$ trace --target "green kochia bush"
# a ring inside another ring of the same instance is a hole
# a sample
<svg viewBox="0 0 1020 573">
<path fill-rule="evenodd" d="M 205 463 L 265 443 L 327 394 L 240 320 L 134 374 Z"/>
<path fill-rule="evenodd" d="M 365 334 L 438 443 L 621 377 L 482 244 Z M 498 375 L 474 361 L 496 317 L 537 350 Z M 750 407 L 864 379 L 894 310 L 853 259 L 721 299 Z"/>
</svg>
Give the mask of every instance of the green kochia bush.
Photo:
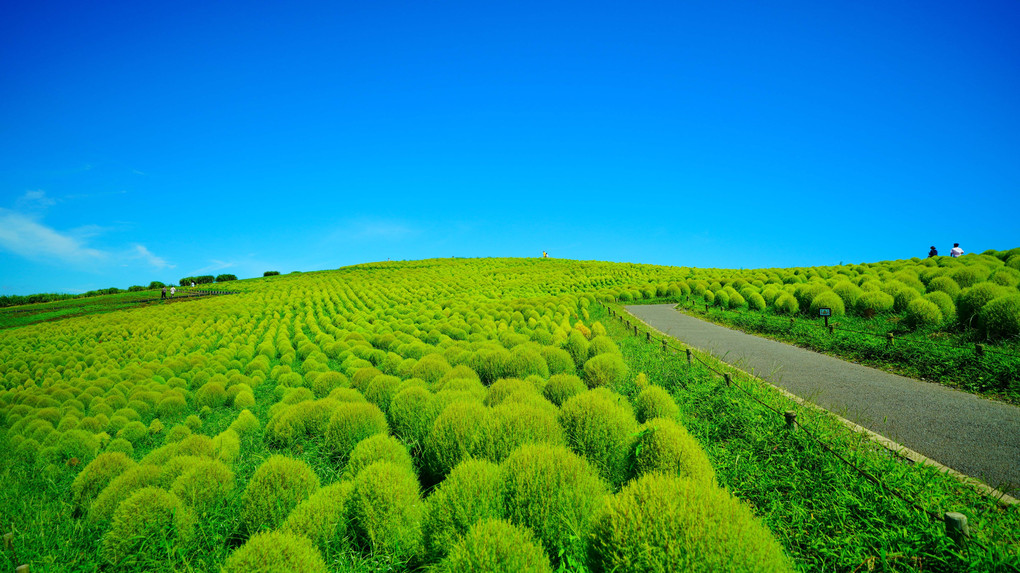
<svg viewBox="0 0 1020 573">
<path fill-rule="evenodd" d="M 177 496 L 200 515 L 212 509 L 221 504 L 225 504 L 228 494 L 234 489 L 234 475 L 230 468 L 220 461 L 211 459 L 204 459 L 182 473 L 173 483 L 170 491 Z"/>
<path fill-rule="evenodd" d="M 935 303 L 925 298 L 915 298 L 907 305 L 906 310 L 907 320 L 913 327 L 918 328 L 941 324 L 944 318 L 941 310 Z"/>
<path fill-rule="evenodd" d="M 92 503 L 89 513 L 89 520 L 94 523 L 111 519 L 117 507 L 134 492 L 145 487 L 157 485 L 160 474 L 160 467 L 153 465 L 141 464 L 127 469 L 111 481 L 99 494 Z"/>
<path fill-rule="evenodd" d="M 364 439 L 355 446 L 350 455 L 345 472 L 346 477 L 354 478 L 364 468 L 376 462 L 387 461 L 403 467 L 414 474 L 415 469 L 413 461 L 405 446 L 397 439 L 386 434 L 380 433 Z"/>
<path fill-rule="evenodd" d="M 637 423 L 629 403 L 621 396 L 602 387 L 575 396 L 566 401 L 561 408 L 560 422 L 564 429 L 568 445 L 573 451 L 587 459 L 609 483 L 619 485 L 626 479 L 626 466 Z"/>
<path fill-rule="evenodd" d="M 738 573 L 794 572 L 792 564 L 784 554 L 782 547 L 746 506 L 723 489 L 705 486 L 677 476 L 651 473 L 629 483 L 598 512 L 591 534 L 591 563 L 595 571 L 651 572 L 656 571 L 722 571 Z"/>
<path fill-rule="evenodd" d="M 247 530 L 253 533 L 261 530 L 276 528 L 298 504 L 314 493 L 319 487 L 319 478 L 305 462 L 274 454 L 258 468 L 246 487 L 242 500 L 241 520 Z"/>
<path fill-rule="evenodd" d="M 679 408 L 674 400 L 666 390 L 659 386 L 650 385 L 640 391 L 634 400 L 634 409 L 637 421 L 643 423 L 654 418 L 663 418 L 675 420 L 679 414 Z"/>
<path fill-rule="evenodd" d="M 584 364 L 585 379 L 589 387 L 594 388 L 604 386 L 611 386 L 626 379 L 628 372 L 628 368 L 621 355 L 613 353 L 600 354 L 588 360 Z"/>
<path fill-rule="evenodd" d="M 349 502 L 350 529 L 355 540 L 362 546 L 370 551 L 387 553 L 403 558 L 420 558 L 423 552 L 421 525 L 422 502 L 420 497 L 418 480 L 407 468 L 388 462 L 377 462 L 363 469 L 355 479 Z"/>
<path fill-rule="evenodd" d="M 984 306 L 979 315 L 979 324 L 989 338 L 996 339 L 1006 339 L 1020 336 L 1020 294 L 1010 294 L 993 299 Z"/>
<path fill-rule="evenodd" d="M 314 573 L 324 573 L 328 570 L 320 553 L 308 538 L 294 533 L 277 531 L 266 531 L 254 535 L 242 546 L 233 552 L 224 564 L 223 573 L 273 573 L 287 571 Z"/>
<path fill-rule="evenodd" d="M 585 383 L 578 376 L 571 374 L 554 374 L 549 379 L 543 390 L 543 395 L 551 402 L 557 406 L 561 406 L 564 401 L 572 396 L 587 390 Z"/>
<path fill-rule="evenodd" d="M 518 447 L 526 443 L 548 443 L 560 445 L 564 444 L 563 430 L 557 420 L 558 410 L 543 398 L 537 395 L 520 401 L 508 401 L 492 409 L 484 420 L 484 424 L 479 430 L 481 435 L 477 444 L 476 454 L 498 463 Z"/>
<path fill-rule="evenodd" d="M 883 313 L 892 311 L 896 300 L 890 295 L 880 291 L 868 291 L 861 295 L 857 302 L 856 308 L 858 313 L 866 316 L 870 314 Z"/>
<path fill-rule="evenodd" d="M 1011 289 L 990 283 L 985 282 L 966 289 L 961 293 L 957 301 L 958 319 L 963 326 L 979 326 L 973 323 L 985 305 L 997 298 L 1011 293 Z"/>
<path fill-rule="evenodd" d="M 956 306 L 952 298 L 947 293 L 940 291 L 934 291 L 924 295 L 924 299 L 934 303 L 939 309 L 945 321 L 946 320 L 953 320 L 956 316 Z"/>
<path fill-rule="evenodd" d="M 448 405 L 436 419 L 424 445 L 424 456 L 428 474 L 438 481 L 463 459 L 473 454 L 477 449 L 481 435 L 480 429 L 485 425 L 490 411 L 479 402 L 469 401 L 460 401 Z"/>
<path fill-rule="evenodd" d="M 509 456 L 503 464 L 503 498 L 507 518 L 514 524 L 530 528 L 536 535 L 550 555 L 557 555 L 561 549 L 569 553 L 583 553 L 587 543 L 591 518 L 604 501 L 608 490 L 594 470 L 585 460 L 563 447 L 544 444 L 530 444 L 522 447 Z"/>
<path fill-rule="evenodd" d="M 468 459 L 457 465 L 427 499 L 424 506 L 423 525 L 424 542 L 427 560 L 434 561 L 443 557 L 458 538 L 466 534 L 471 526 L 483 519 L 504 517 L 505 513 L 502 489 L 502 474 L 499 466 L 487 460 Z"/>
<path fill-rule="evenodd" d="M 796 314 L 799 310 L 799 305 L 797 299 L 791 294 L 787 292 L 783 292 L 775 301 L 773 307 L 776 313 L 781 314 Z"/>
<path fill-rule="evenodd" d="M 324 445 L 332 454 L 342 460 L 346 460 L 355 445 L 363 439 L 379 433 L 388 433 L 388 426 L 385 415 L 377 405 L 366 402 L 342 402 L 335 407 L 332 414 L 325 434 Z"/>
<path fill-rule="evenodd" d="M 820 308 L 830 308 L 833 317 L 836 317 L 845 315 L 845 308 L 843 300 L 834 291 L 825 291 L 815 296 L 811 301 L 809 311 L 812 316 L 818 316 L 818 312 Z"/>
<path fill-rule="evenodd" d="M 114 479 L 125 471 L 135 466 L 135 462 L 122 452 L 107 452 L 99 455 L 80 472 L 71 485 L 72 500 L 75 505 L 84 508 L 88 508 L 99 493 Z"/>
<path fill-rule="evenodd" d="M 167 559 L 167 546 L 172 546 L 177 552 L 184 552 L 192 540 L 195 521 L 194 514 L 186 508 L 178 497 L 159 488 L 148 487 L 136 491 L 121 504 L 115 512 L 110 530 L 103 537 L 101 549 L 104 559 L 115 566 L 146 569 L 164 564 Z"/>
<path fill-rule="evenodd" d="M 676 421 L 659 418 L 648 420 L 639 430 L 635 445 L 631 467 L 633 477 L 655 472 L 659 472 L 684 477 L 706 487 L 713 486 L 715 482 L 714 471 L 704 451 L 693 437 Z"/>
<path fill-rule="evenodd" d="M 467 534 L 453 545 L 447 558 L 438 564 L 436 568 L 437 573 L 515 573 L 519 572 L 542 573 L 551 573 L 552 569 L 547 555 L 530 530 L 499 519 L 488 519 L 474 525 Z"/>
<path fill-rule="evenodd" d="M 344 481 L 323 487 L 296 507 L 289 515 L 280 530 L 310 538 L 319 548 L 324 549 L 335 540 L 342 542 L 347 538 L 347 506 L 353 486 L 352 481 Z"/>
</svg>

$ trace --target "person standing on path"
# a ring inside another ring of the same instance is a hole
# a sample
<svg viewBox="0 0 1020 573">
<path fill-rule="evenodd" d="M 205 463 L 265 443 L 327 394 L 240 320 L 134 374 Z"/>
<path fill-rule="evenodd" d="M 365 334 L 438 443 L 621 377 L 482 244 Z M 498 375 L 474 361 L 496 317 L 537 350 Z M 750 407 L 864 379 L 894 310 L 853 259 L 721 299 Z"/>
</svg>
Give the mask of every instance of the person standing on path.
<svg viewBox="0 0 1020 573">
<path fill-rule="evenodd" d="M 928 258 L 931 258 L 937 256 L 938 254 L 937 250 L 935 246 L 931 246 L 928 254 Z"/>
<path fill-rule="evenodd" d="M 165 286 L 162 287 L 161 296 L 161 300 L 166 299 L 167 297 L 167 290 Z"/>
<path fill-rule="evenodd" d="M 950 252 L 950 256 L 956 258 L 962 256 L 964 253 L 963 249 L 959 247 L 959 243 L 954 243 L 954 245 Z"/>
<path fill-rule="evenodd" d="M 170 298 L 173 298 L 176 290 L 176 288 L 172 286 L 170 290 Z"/>
</svg>

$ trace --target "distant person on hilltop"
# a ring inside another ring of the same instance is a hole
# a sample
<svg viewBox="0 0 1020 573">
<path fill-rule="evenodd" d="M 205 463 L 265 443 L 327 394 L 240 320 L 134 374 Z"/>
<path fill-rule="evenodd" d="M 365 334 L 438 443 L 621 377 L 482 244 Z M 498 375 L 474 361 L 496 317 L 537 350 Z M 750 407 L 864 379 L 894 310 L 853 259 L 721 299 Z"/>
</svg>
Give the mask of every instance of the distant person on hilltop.
<svg viewBox="0 0 1020 573">
<path fill-rule="evenodd" d="M 938 254 L 937 250 L 935 246 L 931 246 L 928 254 L 928 258 L 931 258 L 937 256 Z"/>
<path fill-rule="evenodd" d="M 950 252 L 950 256 L 955 258 L 963 255 L 964 253 L 963 249 L 959 247 L 959 243 L 954 243 L 954 245 Z"/>
<path fill-rule="evenodd" d="M 543 251 L 543 258 L 548 258 L 548 255 L 546 251 Z"/>
</svg>

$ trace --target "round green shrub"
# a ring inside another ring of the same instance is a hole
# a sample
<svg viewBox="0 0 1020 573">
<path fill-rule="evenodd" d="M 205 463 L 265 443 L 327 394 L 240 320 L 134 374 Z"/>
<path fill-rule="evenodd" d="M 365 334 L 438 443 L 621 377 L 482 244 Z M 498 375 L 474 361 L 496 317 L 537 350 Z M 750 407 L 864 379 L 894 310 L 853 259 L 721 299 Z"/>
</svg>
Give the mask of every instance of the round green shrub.
<svg viewBox="0 0 1020 573">
<path fill-rule="evenodd" d="M 177 443 L 192 435 L 192 430 L 186 425 L 182 424 L 178 424 L 165 434 L 164 439 L 164 444 L 168 444 Z"/>
<path fill-rule="evenodd" d="M 425 550 L 428 561 L 434 561 L 444 556 L 456 541 L 468 531 L 471 526 L 483 519 L 503 517 L 502 476 L 499 466 L 487 460 L 467 459 L 456 466 L 425 501 L 422 523 Z"/>
<path fill-rule="evenodd" d="M 608 492 L 605 484 L 586 461 L 564 447 L 547 444 L 528 444 L 515 451 L 502 463 L 503 503 L 506 518 L 514 524 L 532 529 L 549 554 L 558 555 L 561 550 L 574 554 L 583 554 L 589 539 L 590 521 L 596 511 L 604 502 Z"/>
<path fill-rule="evenodd" d="M 519 572 L 552 573 L 552 568 L 547 555 L 530 530 L 499 519 L 487 519 L 472 526 L 465 536 L 452 545 L 448 556 L 436 566 L 436 572 L 463 573 L 515 573 Z"/>
<path fill-rule="evenodd" d="M 512 394 L 520 392 L 536 395 L 541 394 L 534 384 L 517 378 L 501 378 L 488 387 L 483 404 L 490 406 L 495 406 L 501 404 Z"/>
<path fill-rule="evenodd" d="M 757 292 L 750 292 L 746 298 L 749 309 L 756 311 L 763 311 L 767 308 L 767 304 L 765 298 Z"/>
<path fill-rule="evenodd" d="M 953 300 L 961 293 L 961 288 L 950 276 L 937 276 L 930 281 L 928 285 L 928 293 L 938 291 L 948 294 Z"/>
<path fill-rule="evenodd" d="M 799 304 L 796 298 L 791 294 L 787 292 L 782 292 L 774 302 L 773 307 L 777 314 L 795 314 L 799 312 Z"/>
<path fill-rule="evenodd" d="M 673 420 L 654 418 L 645 423 L 639 430 L 635 444 L 632 465 L 632 477 L 638 477 L 648 473 L 659 472 L 688 478 L 704 487 L 714 486 L 715 482 L 714 470 L 705 453 L 696 440 L 687 432 L 685 428 Z"/>
<path fill-rule="evenodd" d="M 328 395 L 336 388 L 345 388 L 350 386 L 350 382 L 344 374 L 334 371 L 327 371 L 319 374 L 311 383 L 311 388 L 316 397 L 322 398 Z"/>
<path fill-rule="evenodd" d="M 352 481 L 344 481 L 323 487 L 296 507 L 289 515 L 279 531 L 305 536 L 323 550 L 334 540 L 345 540 L 347 535 L 347 506 L 353 486 Z"/>
<path fill-rule="evenodd" d="M 915 289 L 910 287 L 902 287 L 894 293 L 894 310 L 897 312 L 905 312 L 911 301 L 921 298 L 921 293 Z"/>
<path fill-rule="evenodd" d="M 213 438 L 212 442 L 213 450 L 213 457 L 229 465 L 236 460 L 240 453 L 240 436 L 232 429 L 228 428 Z"/>
<path fill-rule="evenodd" d="M 714 304 L 716 298 L 714 293 L 710 290 L 705 290 L 702 295 L 704 300 L 705 304 L 710 305 Z"/>
<path fill-rule="evenodd" d="M 307 537 L 289 532 L 277 531 L 264 531 L 254 535 L 242 546 L 233 552 L 224 563 L 223 573 L 273 573 L 287 571 L 315 573 L 326 573 L 328 569 L 319 551 Z"/>
<path fill-rule="evenodd" d="M 244 409 L 253 407 L 256 403 L 254 395 L 251 390 L 244 390 L 235 395 L 232 405 L 236 408 Z"/>
<path fill-rule="evenodd" d="M 979 315 L 979 322 L 985 333 L 990 339 L 1010 339 L 1020 336 L 1020 294 L 1010 294 L 993 299 L 984 306 Z"/>
<path fill-rule="evenodd" d="M 498 463 L 520 446 L 526 443 L 548 443 L 560 445 L 564 444 L 564 434 L 557 418 L 558 410 L 544 399 L 535 395 L 535 399 L 528 401 L 508 401 L 492 409 L 484 420 L 474 454 L 481 456 Z"/>
<path fill-rule="evenodd" d="M 960 266 L 950 271 L 949 276 L 962 288 L 967 288 L 975 285 L 987 279 L 990 273 L 981 266 L 973 265 L 967 266 Z"/>
<path fill-rule="evenodd" d="M 606 386 L 611 386 L 626 379 L 628 372 L 627 366 L 620 354 L 600 354 L 590 359 L 584 363 L 584 371 L 586 383 L 590 388 L 594 388 Z"/>
<path fill-rule="evenodd" d="M 989 279 L 989 281 L 1002 286 L 1011 287 L 1017 287 L 1020 282 L 1020 272 L 1014 269 L 1004 267 L 997 269 Z"/>
<path fill-rule="evenodd" d="M 355 478 L 359 472 L 367 466 L 379 461 L 387 461 L 405 468 L 414 474 L 415 470 L 413 461 L 405 446 L 397 439 L 389 435 L 380 433 L 364 439 L 355 446 L 350 455 L 345 472 L 346 477 Z"/>
<path fill-rule="evenodd" d="M 167 558 L 166 546 L 172 545 L 180 549 L 186 548 L 193 537 L 195 518 L 178 497 L 159 488 L 147 487 L 136 491 L 119 505 L 114 514 L 110 530 L 103 536 L 101 552 L 105 560 L 115 566 L 146 569 L 164 565 Z"/>
<path fill-rule="evenodd" d="M 390 403 L 397 392 L 402 382 L 399 377 L 388 375 L 381 375 L 372 378 L 365 386 L 363 395 L 367 401 L 376 404 L 384 412 L 388 411 Z"/>
<path fill-rule="evenodd" d="M 606 335 L 600 335 L 591 339 L 589 347 L 589 358 L 602 354 L 621 354 L 620 350 L 616 343 Z"/>
<path fill-rule="evenodd" d="M 863 293 L 862 289 L 851 282 L 844 280 L 835 284 L 832 289 L 842 300 L 844 304 L 844 308 L 855 308 L 857 301 Z"/>
<path fill-rule="evenodd" d="M 111 481 L 99 494 L 92 503 L 89 512 L 89 520 L 94 523 L 111 519 L 118 506 L 134 492 L 140 489 L 158 484 L 160 475 L 160 467 L 153 465 L 141 464 L 127 469 Z"/>
<path fill-rule="evenodd" d="M 327 450 L 344 462 L 357 443 L 366 438 L 379 433 L 387 434 L 389 430 L 385 415 L 377 405 L 367 402 L 342 402 L 335 407 L 331 416 L 325 433 L 324 444 Z"/>
<path fill-rule="evenodd" d="M 194 398 L 196 407 L 208 406 L 212 408 L 217 408 L 222 406 L 226 403 L 228 396 L 225 388 L 223 384 L 218 382 L 208 382 L 195 392 Z"/>
<path fill-rule="evenodd" d="M 248 532 L 253 533 L 263 530 L 276 528 L 298 504 L 314 493 L 319 487 L 319 478 L 305 462 L 280 455 L 274 455 L 260 465 L 249 482 L 242 497 L 241 521 Z"/>
<path fill-rule="evenodd" d="M 438 382 L 452 370 L 452 367 L 446 359 L 440 354 L 429 354 L 424 356 L 414 364 L 411 370 L 411 376 L 423 380 L 429 384 Z"/>
<path fill-rule="evenodd" d="M 373 552 L 386 553 L 402 558 L 418 558 L 423 552 L 421 523 L 422 505 L 419 482 L 414 474 L 405 467 L 389 462 L 377 462 L 363 469 L 355 479 L 349 502 L 350 530 L 353 538 L 363 547 Z"/>
<path fill-rule="evenodd" d="M 924 298 L 937 306 L 945 320 L 953 320 L 956 316 L 956 306 L 951 296 L 943 291 L 934 291 L 924 295 Z"/>
<path fill-rule="evenodd" d="M 147 436 L 148 436 L 148 427 L 139 421 L 132 421 L 119 430 L 116 434 L 118 438 L 123 438 L 130 442 L 136 442 Z"/>
<path fill-rule="evenodd" d="M 856 309 L 858 313 L 863 316 L 867 316 L 882 313 L 890 312 L 894 309 L 895 300 L 893 296 L 880 291 L 865 291 L 858 300 Z"/>
<path fill-rule="evenodd" d="M 122 452 L 106 452 L 99 455 L 81 470 L 71 485 L 72 502 L 77 506 L 83 508 L 88 508 L 96 497 L 115 478 L 136 465 L 134 461 Z"/>
<path fill-rule="evenodd" d="M 729 308 L 730 294 L 724 290 L 715 291 L 714 301 L 714 305 L 724 309 Z"/>
<path fill-rule="evenodd" d="M 388 416 L 393 433 L 408 444 L 422 444 L 439 412 L 432 412 L 433 394 L 426 389 L 416 386 L 403 389 L 397 393 L 391 402 Z"/>
<path fill-rule="evenodd" d="M 639 423 L 643 423 L 654 418 L 664 418 L 672 420 L 676 420 L 679 414 L 679 407 L 667 391 L 662 387 L 654 385 L 649 385 L 638 393 L 634 400 L 634 411 L 636 419 Z"/>
<path fill-rule="evenodd" d="M 962 291 L 957 301 L 958 320 L 964 326 L 978 326 L 976 319 L 984 306 L 996 298 L 1010 293 L 1011 289 L 987 282 L 983 282 Z"/>
<path fill-rule="evenodd" d="M 428 474 L 435 479 L 440 479 L 462 460 L 474 454 L 477 450 L 481 434 L 478 430 L 485 425 L 490 411 L 480 403 L 472 401 L 453 402 L 443 410 L 436 419 L 424 443 L 423 454 Z"/>
<path fill-rule="evenodd" d="M 562 405 L 559 417 L 569 448 L 589 461 L 604 479 L 612 484 L 621 484 L 626 479 L 628 459 L 634 434 L 638 426 L 632 410 L 625 398 L 605 388 L 598 388 L 572 397 Z"/>
<path fill-rule="evenodd" d="M 531 375 L 537 375 L 546 379 L 549 375 L 549 368 L 544 358 L 538 349 L 526 344 L 520 344 L 511 350 L 510 370 L 507 375 L 513 377 L 527 377 Z"/>
<path fill-rule="evenodd" d="M 203 459 L 180 474 L 173 482 L 170 491 L 195 511 L 199 516 L 226 502 L 227 497 L 234 488 L 234 475 L 230 468 L 220 461 L 211 459 Z"/>
<path fill-rule="evenodd" d="M 818 312 L 820 308 L 830 308 L 832 317 L 845 316 L 845 309 L 843 301 L 838 294 L 832 291 L 825 291 L 816 295 L 811 301 L 809 311 L 812 316 L 818 316 Z"/>
<path fill-rule="evenodd" d="M 915 328 L 922 328 L 937 325 L 942 323 L 944 319 L 943 315 L 939 307 L 933 302 L 925 298 L 918 297 L 910 301 L 906 308 L 906 315 L 908 323 Z"/>
<path fill-rule="evenodd" d="M 574 363 L 577 368 L 581 368 L 585 363 L 589 356 L 590 344 L 583 334 L 576 330 L 572 330 L 563 344 L 563 349 L 567 351 L 573 359 Z"/>
<path fill-rule="evenodd" d="M 566 350 L 552 346 L 544 346 L 539 350 L 547 364 L 550 374 L 554 376 L 558 374 L 574 374 L 576 371 L 576 364 L 571 354 Z"/>
<path fill-rule="evenodd" d="M 257 417 L 248 410 L 245 409 L 240 412 L 235 420 L 230 424 L 229 428 L 234 430 L 240 437 L 244 437 L 254 432 L 258 431 L 261 425 Z"/>
<path fill-rule="evenodd" d="M 746 506 L 723 489 L 704 486 L 674 475 L 651 473 L 630 482 L 600 509 L 594 519 L 591 536 L 591 564 L 595 571 L 721 571 L 741 573 L 793 572 L 793 565 L 783 552 L 782 546 Z"/>
<path fill-rule="evenodd" d="M 587 390 L 587 386 L 578 376 L 571 374 L 554 374 L 549 379 L 543 390 L 543 394 L 553 405 L 560 406 L 566 400 L 575 395 Z"/>
<path fill-rule="evenodd" d="M 114 439 L 106 446 L 105 451 L 110 453 L 115 452 L 119 452 L 123 453 L 129 457 L 132 457 L 134 453 L 134 448 L 132 443 L 123 438 Z"/>
</svg>

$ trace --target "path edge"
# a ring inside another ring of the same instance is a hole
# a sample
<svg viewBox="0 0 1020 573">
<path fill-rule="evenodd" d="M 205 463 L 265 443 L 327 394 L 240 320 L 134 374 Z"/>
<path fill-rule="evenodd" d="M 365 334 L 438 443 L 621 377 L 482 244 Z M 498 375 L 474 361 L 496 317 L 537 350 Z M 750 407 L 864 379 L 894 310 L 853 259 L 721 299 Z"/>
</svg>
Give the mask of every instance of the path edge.
<svg viewBox="0 0 1020 573">
<path fill-rule="evenodd" d="M 955 470 L 880 434 L 857 424 L 833 412 L 806 400 L 756 375 L 721 360 L 710 353 L 686 343 L 653 327 L 629 311 L 624 305 L 620 305 L 621 309 L 648 329 L 712 359 L 719 365 L 731 370 L 739 372 L 772 388 L 785 397 L 804 407 L 827 414 L 835 419 L 852 431 L 864 434 L 871 440 L 886 448 L 896 455 L 917 464 L 928 465 L 956 478 L 960 482 L 971 487 L 992 498 L 1004 507 L 1020 505 L 1020 500 L 990 486 L 978 479 Z"/>
</svg>

